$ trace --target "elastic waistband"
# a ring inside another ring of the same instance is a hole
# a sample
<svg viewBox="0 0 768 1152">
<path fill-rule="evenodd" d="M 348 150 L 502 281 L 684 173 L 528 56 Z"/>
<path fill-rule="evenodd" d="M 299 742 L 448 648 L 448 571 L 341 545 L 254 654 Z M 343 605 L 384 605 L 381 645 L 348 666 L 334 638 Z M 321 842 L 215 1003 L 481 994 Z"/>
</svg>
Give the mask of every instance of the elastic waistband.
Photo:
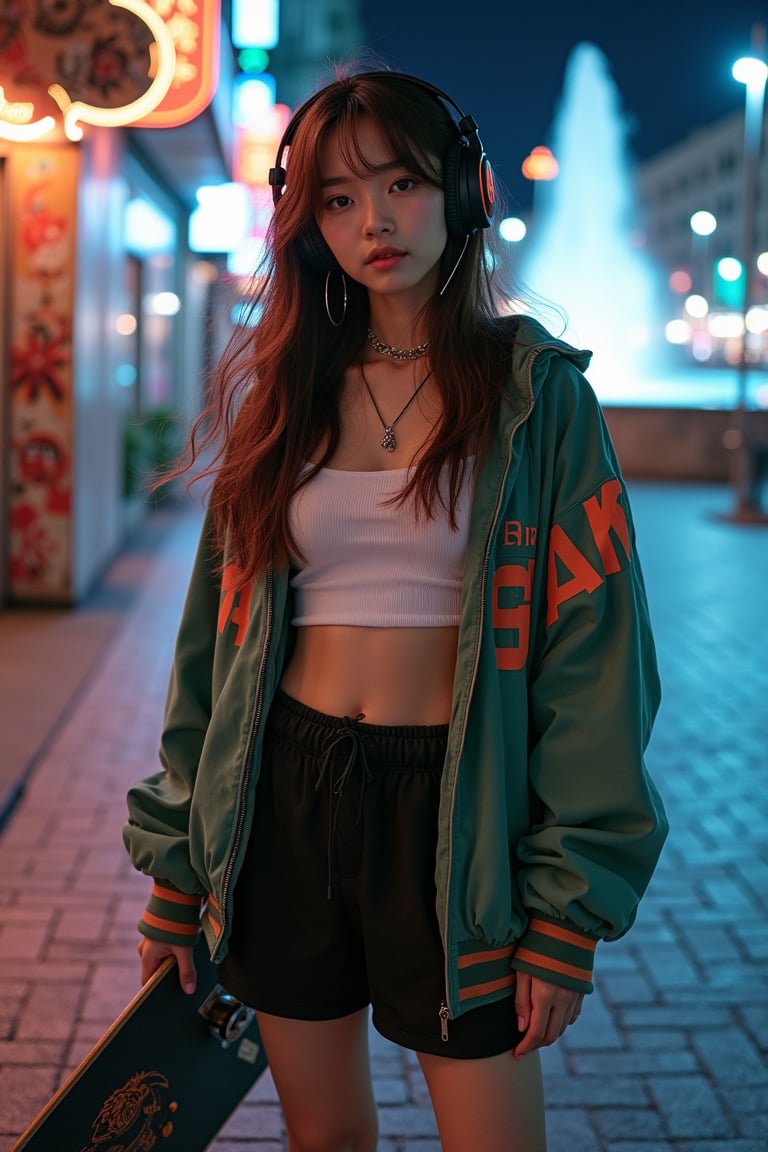
<svg viewBox="0 0 768 1152">
<path fill-rule="evenodd" d="M 287 695 L 279 688 L 274 698 L 269 718 L 269 727 L 273 735 L 289 737 L 291 741 L 313 755 L 324 755 L 334 737 L 353 727 L 364 741 L 369 766 L 408 769 L 420 768 L 427 769 L 442 768 L 447 743 L 448 725 L 382 725 L 365 723 L 364 717 L 338 717 L 320 712 Z M 346 752 L 340 747 L 337 756 L 344 757 Z"/>
</svg>

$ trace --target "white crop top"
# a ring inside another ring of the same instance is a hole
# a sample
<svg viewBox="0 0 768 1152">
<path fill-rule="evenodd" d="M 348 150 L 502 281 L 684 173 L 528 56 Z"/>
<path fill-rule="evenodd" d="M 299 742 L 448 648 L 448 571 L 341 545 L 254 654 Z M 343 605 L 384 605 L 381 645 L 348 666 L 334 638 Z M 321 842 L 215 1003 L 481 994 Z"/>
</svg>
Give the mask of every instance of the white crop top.
<svg viewBox="0 0 768 1152">
<path fill-rule="evenodd" d="M 437 500 L 432 520 L 420 506 L 417 518 L 412 499 L 402 506 L 386 504 L 387 499 L 399 493 L 407 481 L 409 469 L 362 472 L 324 468 L 292 498 L 289 513 L 290 528 L 297 545 L 306 559 L 302 566 L 295 557 L 291 563 L 297 569 L 291 581 L 295 594 L 294 625 L 347 625 L 377 627 L 453 626 L 458 625 L 465 551 L 467 542 L 474 467 L 472 458 L 467 463 L 456 509 L 457 531 L 452 531 L 448 513 Z M 447 501 L 447 468 L 441 478 L 440 490 Z"/>
</svg>

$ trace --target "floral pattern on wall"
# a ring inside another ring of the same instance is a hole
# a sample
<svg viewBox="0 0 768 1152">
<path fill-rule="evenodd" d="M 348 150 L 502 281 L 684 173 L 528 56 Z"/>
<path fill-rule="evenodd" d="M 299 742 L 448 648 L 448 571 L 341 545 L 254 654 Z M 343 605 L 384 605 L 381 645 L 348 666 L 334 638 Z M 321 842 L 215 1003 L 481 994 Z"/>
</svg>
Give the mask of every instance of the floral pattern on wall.
<svg viewBox="0 0 768 1152">
<path fill-rule="evenodd" d="M 13 291 L 9 377 L 11 438 L 10 449 L 11 496 L 10 503 L 9 593 L 13 599 L 67 599 L 71 583 L 72 387 L 72 326 L 78 162 L 76 147 L 26 148 L 16 156 L 13 186 Z"/>
</svg>

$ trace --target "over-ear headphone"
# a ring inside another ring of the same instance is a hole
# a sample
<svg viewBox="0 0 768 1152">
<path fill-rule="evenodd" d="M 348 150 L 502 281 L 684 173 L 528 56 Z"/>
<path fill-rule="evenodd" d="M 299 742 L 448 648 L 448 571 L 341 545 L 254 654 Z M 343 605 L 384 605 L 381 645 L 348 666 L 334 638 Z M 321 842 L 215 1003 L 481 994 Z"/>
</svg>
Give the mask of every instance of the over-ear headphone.
<svg viewBox="0 0 768 1152">
<path fill-rule="evenodd" d="M 463 239 L 490 225 L 493 217 L 495 193 L 492 169 L 479 138 L 477 124 L 471 115 L 466 115 L 449 95 L 427 81 L 405 73 L 385 71 L 361 72 L 360 77 L 407 81 L 430 95 L 442 106 L 448 105 L 458 116 L 454 124 L 458 136 L 442 158 L 443 184 L 446 226 L 450 236 Z M 324 88 L 304 102 L 293 115 L 279 144 L 274 167 L 270 169 L 268 179 L 271 186 L 275 205 L 280 201 L 286 181 L 286 172 L 282 165 L 283 154 L 290 145 L 304 117 L 325 92 Z M 324 273 L 337 267 L 336 260 L 317 227 L 314 223 L 300 238 L 301 255 L 307 265 L 315 271 Z"/>
</svg>

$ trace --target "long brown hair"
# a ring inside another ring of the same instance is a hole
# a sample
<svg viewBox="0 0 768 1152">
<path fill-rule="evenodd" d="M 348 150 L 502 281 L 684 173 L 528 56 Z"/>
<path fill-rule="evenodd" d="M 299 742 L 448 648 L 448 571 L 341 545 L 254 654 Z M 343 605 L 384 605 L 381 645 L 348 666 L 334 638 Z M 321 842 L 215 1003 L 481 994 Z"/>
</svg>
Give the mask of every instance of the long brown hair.
<svg viewBox="0 0 768 1152">
<path fill-rule="evenodd" d="M 367 290 L 347 276 L 348 306 L 342 326 L 332 326 L 325 308 L 326 277 L 301 258 L 301 238 L 314 228 L 320 197 L 319 153 L 330 132 L 338 129 L 345 158 L 353 169 L 364 173 L 367 164 L 356 143 L 356 126 L 363 116 L 372 121 L 395 157 L 409 170 L 440 187 L 442 182 L 441 159 L 458 138 L 454 121 L 441 102 L 408 79 L 357 72 L 339 77 L 317 94 L 295 129 L 286 166 L 286 187 L 275 208 L 267 236 L 264 262 L 254 280 L 254 324 L 237 329 L 212 377 L 211 402 L 196 421 L 177 473 L 191 469 L 203 449 L 217 448 L 211 462 L 198 476 L 214 476 L 210 504 L 218 544 L 226 539 L 244 585 L 273 563 L 283 565 L 294 551 L 286 511 L 303 465 L 324 442 L 321 468 L 339 445 L 340 424 L 337 400 L 345 368 L 362 359 L 369 314 Z M 424 312 L 430 366 L 442 400 L 442 414 L 400 499 L 414 498 L 430 517 L 440 496 L 439 479 L 445 464 L 450 466 L 449 497 L 451 521 L 468 448 L 481 460 L 489 446 L 510 331 L 496 313 L 486 233 L 477 232 L 467 240 L 449 237 L 442 259 L 442 284 L 459 261 L 447 291 L 429 302 Z"/>
</svg>

